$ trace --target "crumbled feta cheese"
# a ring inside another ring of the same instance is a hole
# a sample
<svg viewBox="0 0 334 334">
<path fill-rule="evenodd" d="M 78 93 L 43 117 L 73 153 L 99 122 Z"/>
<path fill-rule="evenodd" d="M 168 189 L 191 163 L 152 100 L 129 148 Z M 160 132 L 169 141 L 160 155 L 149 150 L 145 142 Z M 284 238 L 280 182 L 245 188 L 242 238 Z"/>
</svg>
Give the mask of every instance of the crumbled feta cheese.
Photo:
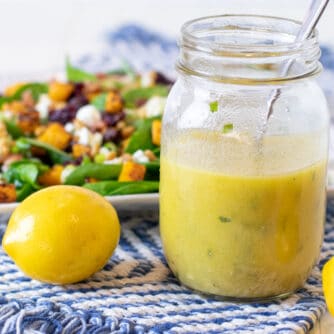
<svg viewBox="0 0 334 334">
<path fill-rule="evenodd" d="M 164 97 L 155 96 L 150 99 L 149 99 L 145 105 L 145 111 L 146 117 L 152 117 L 162 115 L 166 104 L 166 98 Z"/>
<path fill-rule="evenodd" d="M 86 145 L 90 145 L 91 138 L 92 134 L 91 133 L 86 127 L 82 127 L 75 132 L 75 137 L 76 135 L 79 144 Z"/>
<path fill-rule="evenodd" d="M 72 165 L 67 165 L 63 170 L 61 174 L 61 175 L 60 179 L 62 184 L 64 184 L 66 180 L 66 179 L 76 168 L 76 166 Z"/>
<path fill-rule="evenodd" d="M 103 141 L 103 137 L 101 133 L 93 133 L 86 127 L 82 127 L 76 130 L 75 129 L 74 136 L 76 137 L 77 143 L 83 145 L 92 147 L 91 148 L 93 156 L 94 155 L 98 153 Z"/>
<path fill-rule="evenodd" d="M 92 137 L 91 141 L 91 145 L 96 145 L 101 146 L 103 139 L 103 137 L 101 133 L 97 132 L 93 134 Z"/>
<path fill-rule="evenodd" d="M 141 77 L 141 86 L 144 87 L 150 87 L 154 85 L 155 84 L 155 80 L 156 76 L 155 72 L 150 71 L 152 72 L 147 72 L 142 74 Z"/>
<path fill-rule="evenodd" d="M 92 149 L 92 154 L 95 155 L 99 150 L 102 144 L 103 138 L 102 134 L 100 133 L 93 133 L 90 140 L 90 145 Z"/>
<path fill-rule="evenodd" d="M 67 122 L 69 123 L 64 124 L 66 125 L 64 126 L 65 130 L 66 131 L 71 134 L 73 134 L 75 129 L 75 127 L 73 123 Z"/>
<path fill-rule="evenodd" d="M 41 119 L 45 119 L 48 118 L 49 110 L 50 105 L 51 107 L 52 102 L 49 98 L 47 94 L 41 94 L 36 105 L 35 104 L 35 109 L 37 110 L 39 114 Z"/>
<path fill-rule="evenodd" d="M 143 150 L 136 150 L 138 151 L 134 152 L 132 156 L 134 161 L 138 163 L 148 163 L 149 161 L 149 159 L 145 154 Z"/>
<path fill-rule="evenodd" d="M 101 122 L 101 115 L 99 111 L 95 106 L 91 105 L 85 105 L 79 109 L 76 115 L 76 119 L 77 119 L 87 126 L 92 127 L 93 127 L 97 125 Z"/>
<path fill-rule="evenodd" d="M 109 160 L 104 161 L 104 164 L 121 164 L 123 163 L 123 159 L 120 157 L 119 157 Z"/>
</svg>

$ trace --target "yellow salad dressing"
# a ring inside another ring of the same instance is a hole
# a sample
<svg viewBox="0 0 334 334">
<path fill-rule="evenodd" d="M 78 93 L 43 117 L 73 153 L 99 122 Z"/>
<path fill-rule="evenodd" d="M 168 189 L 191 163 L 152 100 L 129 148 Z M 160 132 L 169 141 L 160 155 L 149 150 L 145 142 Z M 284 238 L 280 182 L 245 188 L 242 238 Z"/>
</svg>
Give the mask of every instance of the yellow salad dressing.
<svg viewBox="0 0 334 334">
<path fill-rule="evenodd" d="M 160 227 L 164 251 L 171 269 L 183 284 L 200 291 L 218 295 L 245 298 L 276 296 L 293 291 L 303 285 L 318 257 L 322 240 L 325 202 L 326 160 L 317 159 L 314 137 L 297 136 L 289 138 L 273 137 L 266 138 L 258 158 L 253 160 L 246 152 L 256 151 L 253 142 L 245 143 L 241 137 L 224 136 L 216 133 L 210 135 L 193 131 L 169 144 L 169 149 L 161 156 L 161 178 Z M 215 159 L 204 156 L 204 143 L 199 143 L 204 140 L 210 141 L 210 147 L 216 141 Z M 309 149 L 301 155 L 299 148 L 305 149 L 305 145 L 309 145 Z M 282 154 L 282 152 L 297 151 L 294 156 Z M 236 156 L 240 149 L 246 146 L 246 151 Z"/>
</svg>

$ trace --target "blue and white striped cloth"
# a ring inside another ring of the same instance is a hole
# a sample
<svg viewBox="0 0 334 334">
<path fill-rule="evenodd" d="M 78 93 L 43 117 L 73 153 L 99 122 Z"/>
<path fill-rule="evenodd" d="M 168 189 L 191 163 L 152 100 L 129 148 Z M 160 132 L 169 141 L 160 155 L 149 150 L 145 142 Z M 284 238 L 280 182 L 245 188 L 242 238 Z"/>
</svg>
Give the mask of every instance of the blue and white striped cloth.
<svg viewBox="0 0 334 334">
<path fill-rule="evenodd" d="M 170 272 L 163 256 L 158 230 L 158 223 L 155 219 L 129 218 L 122 219 L 122 236 L 116 252 L 104 269 L 90 279 L 79 284 L 64 286 L 52 286 L 25 277 L 5 253 L 0 249 L 0 333 L 89 333 L 93 334 L 112 333 L 124 334 L 161 333 L 273 333 L 307 333 L 325 312 L 325 307 L 321 283 L 321 267 L 334 252 L 334 201 L 328 204 L 325 239 L 321 255 L 320 263 L 313 271 L 311 276 L 303 288 L 286 300 L 267 303 L 258 303 L 248 304 L 225 302 L 203 297 L 181 286 Z M 1 235 L 6 225 L 0 225 Z"/>
<path fill-rule="evenodd" d="M 178 47 L 175 39 L 162 36 L 161 34 L 150 31 L 140 26 L 132 24 L 128 24 L 106 34 L 105 38 L 108 46 L 104 51 L 94 54 L 83 55 L 77 62 L 80 66 L 92 71 L 107 71 L 111 69 L 119 67 L 122 63 L 125 60 L 140 72 L 153 69 L 160 71 L 168 75 L 172 78 L 176 76 L 175 69 L 175 61 L 178 55 Z M 319 79 L 319 82 L 326 94 L 330 107 L 331 113 L 334 119 L 334 51 L 333 46 L 321 46 L 322 52 L 320 61 L 325 69 Z"/>
<path fill-rule="evenodd" d="M 130 24 L 121 27 L 109 33 L 106 33 L 104 37 L 107 42 L 105 50 L 94 53 L 86 54 L 76 60 L 77 64 L 81 67 L 93 72 L 104 71 L 120 67 L 125 60 L 129 64 L 140 73 L 147 70 L 157 70 L 166 74 L 172 77 L 176 76 L 174 68 L 178 53 L 178 49 L 176 40 L 165 37 L 157 33 L 152 32 L 140 26 Z"/>
</svg>

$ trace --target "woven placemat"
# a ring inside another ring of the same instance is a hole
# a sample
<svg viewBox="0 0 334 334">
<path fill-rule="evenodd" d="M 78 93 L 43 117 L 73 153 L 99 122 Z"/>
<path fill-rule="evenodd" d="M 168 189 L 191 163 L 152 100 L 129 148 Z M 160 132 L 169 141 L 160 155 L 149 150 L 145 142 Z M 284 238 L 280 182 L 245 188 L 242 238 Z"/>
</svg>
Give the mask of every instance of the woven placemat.
<svg viewBox="0 0 334 334">
<path fill-rule="evenodd" d="M 179 285 L 167 266 L 162 252 L 157 220 L 138 218 L 122 218 L 122 236 L 116 252 L 104 269 L 88 280 L 79 284 L 64 286 L 52 286 L 25 277 L 6 254 L 0 249 L 0 333 L 163 333 L 305 333 L 311 329 L 325 311 L 325 305 L 322 292 L 320 270 L 323 264 L 334 252 L 334 202 L 329 202 L 327 210 L 327 219 L 324 243 L 320 263 L 313 271 L 304 288 L 289 298 L 280 302 L 248 304 L 224 302 L 205 298 Z M 1 228 L 1 237 L 6 226 L 2 223 Z"/>
</svg>

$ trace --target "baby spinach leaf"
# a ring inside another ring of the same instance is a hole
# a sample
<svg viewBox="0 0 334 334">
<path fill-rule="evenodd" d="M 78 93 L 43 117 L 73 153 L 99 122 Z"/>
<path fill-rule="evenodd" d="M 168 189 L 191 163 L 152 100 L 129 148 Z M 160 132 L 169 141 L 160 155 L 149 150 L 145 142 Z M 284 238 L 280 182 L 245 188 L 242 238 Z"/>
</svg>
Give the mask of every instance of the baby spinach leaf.
<svg viewBox="0 0 334 334">
<path fill-rule="evenodd" d="M 157 147 L 152 150 L 152 152 L 156 155 L 154 156 L 160 157 L 160 147 Z"/>
<path fill-rule="evenodd" d="M 104 196 L 123 195 L 136 194 L 151 193 L 155 193 L 159 191 L 159 181 L 132 181 L 128 182 L 108 181 L 101 181 L 103 182 L 92 183 L 88 183 L 84 185 L 84 187 L 94 191 Z"/>
<path fill-rule="evenodd" d="M 132 134 L 129 140 L 129 142 L 126 148 L 126 152 L 131 154 L 140 149 L 143 150 L 149 149 L 154 150 L 157 146 L 152 143 L 152 137 L 151 132 L 152 124 L 153 120 L 158 119 L 160 119 L 160 117 L 151 117 L 153 118 L 142 119 L 136 122 L 136 127 L 137 127 L 136 131 Z"/>
<path fill-rule="evenodd" d="M 13 120 L 5 119 L 3 121 L 9 134 L 10 134 L 13 139 L 16 139 L 22 136 L 23 134 L 21 130 L 16 124 Z"/>
<path fill-rule="evenodd" d="M 30 184 L 24 184 L 23 186 L 17 189 L 16 190 L 16 196 L 17 194 L 16 200 L 19 202 L 23 201 L 23 200 L 35 191 L 37 189 Z"/>
<path fill-rule="evenodd" d="M 67 58 L 66 61 L 66 72 L 67 78 L 69 81 L 76 82 L 94 81 L 98 80 L 97 79 L 96 75 L 92 74 L 75 67 L 71 65 L 69 58 Z"/>
<path fill-rule="evenodd" d="M 19 175 L 22 182 L 27 183 L 32 185 L 35 184 L 36 181 L 38 176 L 39 171 L 37 166 L 34 164 L 29 163 L 25 164 L 22 164 L 16 167 L 16 173 Z"/>
<path fill-rule="evenodd" d="M 140 100 L 146 100 L 154 96 L 160 96 L 164 97 L 168 95 L 169 91 L 169 87 L 162 85 L 155 85 L 157 86 L 148 87 L 136 88 L 128 91 L 124 93 L 123 97 L 127 108 L 132 108 L 136 107 L 136 103 Z"/>
<path fill-rule="evenodd" d="M 27 147 L 27 145 L 32 146 L 34 146 L 45 150 L 49 157 L 53 163 L 63 163 L 72 160 L 72 157 L 68 154 L 46 143 L 39 141 L 35 139 L 27 138 L 22 138 L 24 137 L 20 138 L 16 141 L 16 145 L 18 145 L 22 147 Z"/>
<path fill-rule="evenodd" d="M 28 196 L 35 191 L 41 188 L 38 182 L 38 176 L 48 170 L 48 166 L 45 165 L 38 160 L 28 159 L 30 160 L 22 160 L 12 163 L 4 174 L 3 176 L 7 182 L 15 184 L 17 196 L 17 201 L 22 201 Z"/>
<path fill-rule="evenodd" d="M 14 183 L 17 185 L 23 185 L 28 184 L 35 189 L 39 189 L 39 185 L 37 183 L 37 179 L 40 174 L 48 170 L 48 167 L 37 160 L 24 160 L 17 161 L 12 163 L 4 174 L 5 180 L 10 183 Z"/>
<path fill-rule="evenodd" d="M 1 108 L 3 104 L 8 103 L 13 101 L 12 97 L 2 96 L 0 98 L 0 106 Z"/>
<path fill-rule="evenodd" d="M 120 173 L 122 166 L 118 164 L 114 164 L 110 165 L 95 163 L 87 163 L 80 166 L 75 169 L 65 180 L 65 184 L 72 185 L 80 185 L 84 184 L 86 179 L 90 177 L 95 178 L 99 180 L 108 180 L 117 179 Z"/>
<path fill-rule="evenodd" d="M 26 141 L 22 140 L 24 138 L 20 138 L 16 140 L 14 145 L 12 148 L 12 152 L 15 153 L 20 153 L 25 156 L 31 156 L 30 147 L 31 149 L 30 143 L 29 145 Z"/>
<path fill-rule="evenodd" d="M 107 93 L 102 93 L 94 97 L 94 98 L 91 102 L 98 110 L 103 111 L 105 110 L 106 101 Z"/>
<path fill-rule="evenodd" d="M 136 72 L 132 66 L 125 60 L 123 60 L 120 68 L 115 69 L 108 72 L 108 74 L 114 75 L 112 74 L 119 75 L 128 75 L 135 78 Z"/>
</svg>

